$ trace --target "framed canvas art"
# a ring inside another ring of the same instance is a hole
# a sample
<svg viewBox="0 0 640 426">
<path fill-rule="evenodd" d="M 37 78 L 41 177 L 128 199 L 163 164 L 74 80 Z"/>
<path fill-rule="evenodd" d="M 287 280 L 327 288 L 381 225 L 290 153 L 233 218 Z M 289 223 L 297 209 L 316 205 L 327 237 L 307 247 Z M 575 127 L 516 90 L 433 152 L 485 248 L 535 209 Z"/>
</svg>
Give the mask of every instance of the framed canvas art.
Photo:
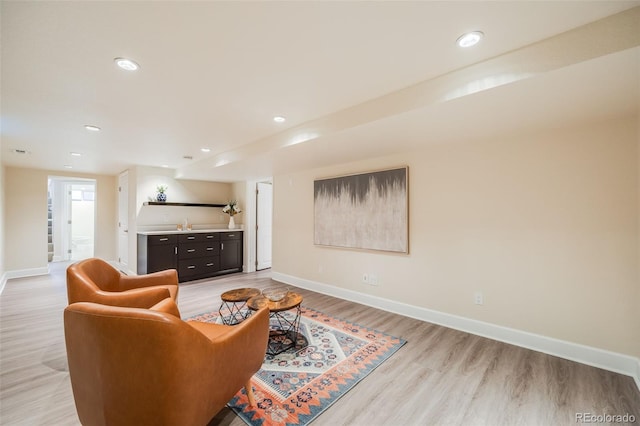
<svg viewBox="0 0 640 426">
<path fill-rule="evenodd" d="M 404 253 L 408 253 L 408 167 L 392 169 L 314 180 L 314 241 L 315 245 L 360 249 L 377 250 Z"/>
</svg>

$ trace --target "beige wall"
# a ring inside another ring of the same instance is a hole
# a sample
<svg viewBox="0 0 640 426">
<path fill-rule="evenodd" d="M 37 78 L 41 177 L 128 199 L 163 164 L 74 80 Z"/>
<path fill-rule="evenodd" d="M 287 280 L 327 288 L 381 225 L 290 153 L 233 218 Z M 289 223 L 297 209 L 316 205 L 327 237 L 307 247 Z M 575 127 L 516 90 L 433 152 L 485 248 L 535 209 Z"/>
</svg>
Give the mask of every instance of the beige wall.
<svg viewBox="0 0 640 426">
<path fill-rule="evenodd" d="M 158 185 L 164 185 L 168 187 L 167 193 L 167 202 L 190 203 L 206 203 L 219 204 L 226 203 L 232 196 L 232 185 L 228 183 L 223 183 L 189 180 L 178 180 L 173 178 L 174 171 L 169 169 L 146 167 L 136 167 L 136 178 L 135 182 L 136 188 L 136 222 L 139 226 L 176 225 L 187 219 L 194 225 L 221 225 L 226 224 L 227 217 L 222 213 L 221 209 L 204 207 L 144 206 L 145 201 L 154 201 L 157 193 L 156 189 Z"/>
<path fill-rule="evenodd" d="M 6 167 L 4 187 L 5 217 L 5 232 L 3 239 L 6 248 L 12 248 L 5 251 L 5 271 L 25 271 L 47 267 L 47 180 L 49 175 L 59 175 L 59 172 L 22 168 Z M 64 173 L 69 176 L 96 179 L 96 217 L 95 256 L 114 261 L 116 253 L 116 177 L 73 173 Z"/>
<path fill-rule="evenodd" d="M 8 271 L 19 271 L 47 267 L 47 176 L 46 172 L 29 169 L 6 167 L 5 200 L 7 204 L 6 215 L 6 230 L 5 245 L 10 248 L 5 255 L 6 267 Z"/>
<path fill-rule="evenodd" d="M 273 268 L 276 272 L 442 312 L 639 357 L 638 325 L 639 211 L 638 144 L 636 118 L 589 125 L 591 126 L 483 142 L 475 140 L 443 146 L 429 146 L 417 151 L 374 160 L 274 177 Z M 313 245 L 313 179 L 404 165 L 410 166 L 410 254 L 402 255 L 317 247 Z M 363 272 L 378 274 L 378 288 L 360 283 Z M 477 290 L 484 294 L 484 306 L 475 305 L 472 298 Z"/>
<path fill-rule="evenodd" d="M 94 256 L 115 261 L 117 257 L 117 176 L 95 175 L 87 175 L 86 178 L 96 179 L 96 219 L 95 223 L 96 227 Z"/>
</svg>

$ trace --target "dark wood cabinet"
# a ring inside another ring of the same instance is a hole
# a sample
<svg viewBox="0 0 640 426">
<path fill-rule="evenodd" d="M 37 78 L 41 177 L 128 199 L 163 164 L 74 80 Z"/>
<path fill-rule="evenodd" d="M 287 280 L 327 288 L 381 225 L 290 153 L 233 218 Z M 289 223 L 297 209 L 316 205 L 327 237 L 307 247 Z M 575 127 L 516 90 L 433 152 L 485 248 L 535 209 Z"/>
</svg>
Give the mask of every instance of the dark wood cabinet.
<svg viewBox="0 0 640 426">
<path fill-rule="evenodd" d="M 200 232 L 156 235 L 138 234 L 138 274 L 145 274 L 167 269 L 177 269 L 180 282 L 195 280 L 233 272 L 241 272 L 243 268 L 243 231 L 228 232 Z"/>
<path fill-rule="evenodd" d="M 148 235 L 138 234 L 138 253 L 137 266 L 138 274 L 145 274 L 168 269 L 177 269 L 178 265 L 177 248 L 177 235 L 168 234 L 160 235 Z"/>
<path fill-rule="evenodd" d="M 243 264 L 243 249 L 242 232 L 225 232 L 220 235 L 221 239 L 220 244 L 220 269 L 224 271 L 236 270 L 241 272 Z"/>
</svg>

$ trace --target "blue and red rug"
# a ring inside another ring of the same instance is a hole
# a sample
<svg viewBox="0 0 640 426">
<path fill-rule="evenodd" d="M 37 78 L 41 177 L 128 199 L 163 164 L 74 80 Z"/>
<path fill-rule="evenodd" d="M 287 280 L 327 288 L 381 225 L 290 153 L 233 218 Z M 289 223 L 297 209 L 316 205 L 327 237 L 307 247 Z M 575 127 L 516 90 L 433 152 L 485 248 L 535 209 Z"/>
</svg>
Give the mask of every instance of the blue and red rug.
<svg viewBox="0 0 640 426">
<path fill-rule="evenodd" d="M 293 348 L 274 356 L 267 355 L 261 368 L 252 379 L 257 406 L 249 407 L 244 388 L 227 405 L 250 426 L 287 425 L 307 425 L 404 345 L 406 341 L 381 332 L 341 320 L 303 306 L 300 324 L 300 343 L 308 343 L 304 348 Z M 191 319 L 208 322 L 219 322 L 218 312 L 199 315 Z"/>
</svg>

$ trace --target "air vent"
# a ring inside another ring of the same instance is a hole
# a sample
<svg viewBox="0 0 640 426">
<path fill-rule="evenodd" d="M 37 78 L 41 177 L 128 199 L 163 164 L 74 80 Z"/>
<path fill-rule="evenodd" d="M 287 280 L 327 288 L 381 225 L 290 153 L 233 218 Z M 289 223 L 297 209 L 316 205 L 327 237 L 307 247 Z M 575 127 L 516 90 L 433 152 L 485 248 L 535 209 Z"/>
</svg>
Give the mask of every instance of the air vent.
<svg viewBox="0 0 640 426">
<path fill-rule="evenodd" d="M 11 151 L 17 154 L 24 155 L 30 154 L 32 152 L 22 149 L 14 149 Z"/>
<path fill-rule="evenodd" d="M 186 159 L 191 160 L 193 159 L 193 156 L 186 155 L 182 157 L 184 158 L 182 159 Z"/>
</svg>

